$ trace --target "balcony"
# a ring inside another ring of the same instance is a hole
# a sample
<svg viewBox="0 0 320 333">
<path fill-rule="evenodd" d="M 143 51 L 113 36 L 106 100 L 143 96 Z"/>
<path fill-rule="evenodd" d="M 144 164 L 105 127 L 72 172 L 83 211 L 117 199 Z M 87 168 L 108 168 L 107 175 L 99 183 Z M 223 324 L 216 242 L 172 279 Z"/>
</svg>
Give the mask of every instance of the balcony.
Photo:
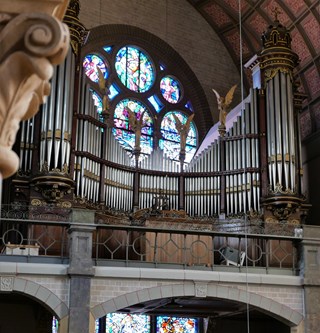
<svg viewBox="0 0 320 333">
<path fill-rule="evenodd" d="M 79 227 L 83 226 L 92 228 L 92 266 L 170 268 L 190 270 L 221 271 L 233 271 L 249 273 L 291 275 L 299 275 L 299 248 L 302 238 L 302 229 L 285 223 L 269 225 L 259 220 L 236 219 L 222 220 L 204 218 L 200 219 L 177 216 L 144 214 L 144 218 L 139 220 L 123 215 L 108 217 L 95 213 L 95 221 L 85 221 L 77 222 L 71 221 L 72 210 L 63 208 L 50 210 L 33 207 L 14 207 L 2 206 L 1 217 L 0 250 L 0 262 L 19 262 L 65 264 L 69 264 L 69 242 L 70 226 Z"/>
</svg>

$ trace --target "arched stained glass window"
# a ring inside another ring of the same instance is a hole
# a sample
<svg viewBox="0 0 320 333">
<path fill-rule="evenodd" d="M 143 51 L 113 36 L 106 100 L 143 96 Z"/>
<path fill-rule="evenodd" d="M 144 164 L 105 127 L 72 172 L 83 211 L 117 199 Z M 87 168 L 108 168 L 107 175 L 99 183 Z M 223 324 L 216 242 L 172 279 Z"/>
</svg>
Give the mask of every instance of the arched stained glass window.
<svg viewBox="0 0 320 333">
<path fill-rule="evenodd" d="M 94 54 L 89 54 L 84 58 L 83 65 L 85 72 L 85 74 L 94 82 L 98 82 L 99 78 L 98 75 L 97 66 L 99 67 L 104 75 L 105 79 L 107 76 L 107 72 L 106 65 L 102 58 Z"/>
<path fill-rule="evenodd" d="M 102 106 L 102 101 L 101 97 L 95 92 L 96 91 L 90 90 L 92 94 L 92 97 L 94 101 L 94 105 L 97 107 L 97 111 L 100 115 L 102 113 L 103 105 Z"/>
<path fill-rule="evenodd" d="M 175 160 L 179 160 L 180 146 L 180 136 L 176 128 L 176 123 L 174 118 L 173 113 L 178 117 L 183 124 L 185 124 L 188 118 L 185 114 L 177 111 L 173 111 L 175 112 L 170 112 L 165 115 L 161 123 L 161 133 L 163 138 L 159 142 L 160 146 L 164 151 L 166 155 Z M 193 122 L 191 122 L 189 131 L 187 136 L 186 143 L 186 153 L 185 162 L 190 162 L 196 150 L 196 131 Z"/>
<path fill-rule="evenodd" d="M 103 93 L 98 84 L 98 78 L 97 65 L 102 70 L 109 86 L 109 101 L 110 113 L 113 117 L 113 135 L 126 150 L 133 152 L 135 145 L 135 135 L 129 124 L 128 112 L 126 110 L 127 105 L 139 118 L 145 110 L 143 117 L 144 126 L 142 130 L 140 143 L 141 155 L 149 154 L 155 149 L 159 147 L 172 159 L 178 161 L 180 152 L 180 136 L 175 127 L 173 112 L 178 115 L 180 120 L 185 123 L 189 115 L 196 112 L 193 108 L 193 103 L 196 97 L 188 84 L 189 73 L 179 70 L 174 59 L 159 56 L 158 51 L 152 48 L 143 49 L 141 45 L 128 44 L 124 46 L 122 40 L 108 45 L 103 42 L 101 49 L 89 51 L 83 62 L 84 72 L 91 81 L 91 89 L 96 91 L 93 95 L 99 114 L 102 109 L 101 102 Z M 185 163 L 190 162 L 196 150 L 198 131 L 192 121 L 187 139 Z M 106 118 L 100 120 L 105 122 Z"/>
<path fill-rule="evenodd" d="M 124 148 L 130 151 L 133 151 L 135 147 L 135 136 L 134 132 L 131 127 L 129 120 L 128 108 L 136 114 L 136 119 L 140 120 L 141 116 L 143 115 L 142 121 L 143 125 L 141 129 L 141 134 L 140 145 L 142 154 L 150 154 L 153 148 L 153 123 L 152 119 L 149 114 L 146 107 L 140 102 L 136 100 L 130 99 L 124 99 L 119 102 L 116 106 L 114 114 L 114 125 L 113 132 L 116 138 Z"/>
<path fill-rule="evenodd" d="M 179 82 L 175 79 L 169 76 L 166 76 L 161 79 L 160 84 L 160 88 L 162 95 L 166 101 L 167 100 L 170 103 L 175 104 L 180 100 L 181 94 L 181 86 Z"/>
<path fill-rule="evenodd" d="M 118 76 L 123 84 L 129 89 L 136 92 L 142 93 L 148 91 L 152 85 L 154 81 L 154 67 L 151 61 L 142 51 L 135 47 L 131 47 L 127 46 L 120 49 L 116 56 L 115 68 Z"/>
</svg>

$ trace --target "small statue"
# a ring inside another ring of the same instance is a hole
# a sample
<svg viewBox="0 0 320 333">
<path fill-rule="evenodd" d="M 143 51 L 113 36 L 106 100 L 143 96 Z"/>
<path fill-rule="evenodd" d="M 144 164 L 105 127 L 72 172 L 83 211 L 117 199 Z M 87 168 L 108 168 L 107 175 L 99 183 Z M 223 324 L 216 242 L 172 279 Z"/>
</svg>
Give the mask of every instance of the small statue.
<svg viewBox="0 0 320 333">
<path fill-rule="evenodd" d="M 228 108 L 231 103 L 232 102 L 234 93 L 237 86 L 238 85 L 234 85 L 228 92 L 225 97 L 220 96 L 218 92 L 214 89 L 212 89 L 215 94 L 217 98 L 217 99 L 219 114 L 220 127 L 221 127 L 225 128 L 226 124 L 226 117 L 228 112 Z"/>
<path fill-rule="evenodd" d="M 194 117 L 194 114 L 191 114 L 188 118 L 185 124 L 182 124 L 182 123 L 178 117 L 173 112 L 173 116 L 175 120 L 175 125 L 176 129 L 180 136 L 180 150 L 181 152 L 185 152 L 186 145 L 186 141 L 189 131 L 191 123 Z"/>
<path fill-rule="evenodd" d="M 101 94 L 103 95 L 103 111 L 104 115 L 109 115 L 109 100 L 108 96 L 110 92 L 109 89 L 109 85 L 107 81 L 105 79 L 101 69 L 97 66 L 98 76 L 99 81 L 98 82 Z"/>
<path fill-rule="evenodd" d="M 141 131 L 144 126 L 143 119 L 145 112 L 146 111 L 143 111 L 139 119 L 137 119 L 136 113 L 129 108 L 128 106 L 125 108 L 128 113 L 129 123 L 133 132 L 135 133 L 135 150 L 140 150 L 140 145 Z"/>
</svg>

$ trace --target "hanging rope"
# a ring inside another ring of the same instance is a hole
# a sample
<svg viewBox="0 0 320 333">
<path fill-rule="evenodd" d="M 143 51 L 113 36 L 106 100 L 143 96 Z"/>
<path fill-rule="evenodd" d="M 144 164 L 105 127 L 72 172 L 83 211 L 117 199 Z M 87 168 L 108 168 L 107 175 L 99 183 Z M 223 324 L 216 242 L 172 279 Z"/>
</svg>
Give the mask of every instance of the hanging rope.
<svg viewBox="0 0 320 333">
<path fill-rule="evenodd" d="M 244 200 L 245 226 L 245 256 L 246 278 L 246 312 L 247 328 L 247 332 L 250 333 L 250 312 L 248 295 L 249 295 L 248 271 L 248 232 L 247 213 L 246 215 L 247 209 L 247 200 Z M 243 58 L 242 35 L 242 23 L 241 4 L 241 0 L 238 0 L 239 24 L 239 37 L 240 49 L 239 47 L 240 55 L 240 76 L 241 98 L 241 110 L 244 111 L 244 95 L 243 72 Z M 243 150 L 247 155 L 246 148 L 246 125 L 244 121 L 243 126 L 243 130 L 244 134 L 242 142 L 243 146 Z M 246 163 L 244 166 L 245 187 L 246 189 L 247 176 Z"/>
</svg>

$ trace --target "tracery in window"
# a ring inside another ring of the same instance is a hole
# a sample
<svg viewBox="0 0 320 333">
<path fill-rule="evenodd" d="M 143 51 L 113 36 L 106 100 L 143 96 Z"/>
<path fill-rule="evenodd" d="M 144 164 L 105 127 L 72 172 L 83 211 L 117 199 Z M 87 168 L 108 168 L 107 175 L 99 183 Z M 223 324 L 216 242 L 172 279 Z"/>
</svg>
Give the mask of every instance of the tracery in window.
<svg viewBox="0 0 320 333">
<path fill-rule="evenodd" d="M 129 89 L 133 91 L 142 93 L 150 89 L 153 83 L 154 79 L 154 67 L 151 61 L 142 51 L 135 47 L 126 46 L 120 49 L 116 55 L 115 68 L 118 75 L 122 83 Z"/>
<path fill-rule="evenodd" d="M 143 120 L 142 118 L 143 126 L 141 132 L 140 145 L 142 154 L 150 154 L 153 148 L 153 122 L 151 118 L 145 105 L 137 100 L 129 99 L 124 99 L 119 102 L 116 106 L 114 114 L 114 125 L 113 132 L 116 138 L 124 148 L 130 151 L 133 151 L 135 147 L 135 135 L 129 123 L 129 117 L 127 109 L 128 107 L 136 114 L 137 120 L 141 120 L 140 119 L 143 114 Z"/>
<path fill-rule="evenodd" d="M 174 118 L 173 113 L 178 117 L 183 124 L 185 124 L 188 118 L 186 115 L 178 111 L 173 111 L 175 112 L 170 112 L 165 115 L 161 123 L 161 133 L 163 138 L 159 142 L 161 149 L 163 149 L 166 155 L 175 160 L 179 160 L 180 146 L 180 136 L 176 128 L 176 123 Z M 186 153 L 185 162 L 188 163 L 192 158 L 196 150 L 196 132 L 195 127 L 193 122 L 191 122 L 189 131 L 187 136 L 186 143 Z"/>
<path fill-rule="evenodd" d="M 92 82 L 91 87 L 94 91 L 93 96 L 97 111 L 101 114 L 102 107 L 101 103 L 103 90 L 99 89 L 97 65 L 101 69 L 108 81 L 108 92 L 110 112 L 113 117 L 113 133 L 117 141 L 128 151 L 133 153 L 136 144 L 135 139 L 135 134 L 129 124 L 128 111 L 125 109 L 129 106 L 139 120 L 143 113 L 143 125 L 140 142 L 141 154 L 140 159 L 149 154 L 156 148 L 155 143 L 159 146 L 169 158 L 179 161 L 180 148 L 180 136 L 176 128 L 175 121 L 171 114 L 175 113 L 184 125 L 188 118 L 194 111 L 192 103 L 185 89 L 185 83 L 175 71 L 175 67 L 166 63 L 166 60 L 158 57 L 157 53 L 143 50 L 140 46 L 130 45 L 123 46 L 120 42 L 104 46 L 85 56 L 83 64 L 85 73 Z M 194 122 L 191 122 L 185 148 L 186 154 L 184 162 L 189 163 L 194 155 L 197 145 L 197 130 Z"/>
</svg>

